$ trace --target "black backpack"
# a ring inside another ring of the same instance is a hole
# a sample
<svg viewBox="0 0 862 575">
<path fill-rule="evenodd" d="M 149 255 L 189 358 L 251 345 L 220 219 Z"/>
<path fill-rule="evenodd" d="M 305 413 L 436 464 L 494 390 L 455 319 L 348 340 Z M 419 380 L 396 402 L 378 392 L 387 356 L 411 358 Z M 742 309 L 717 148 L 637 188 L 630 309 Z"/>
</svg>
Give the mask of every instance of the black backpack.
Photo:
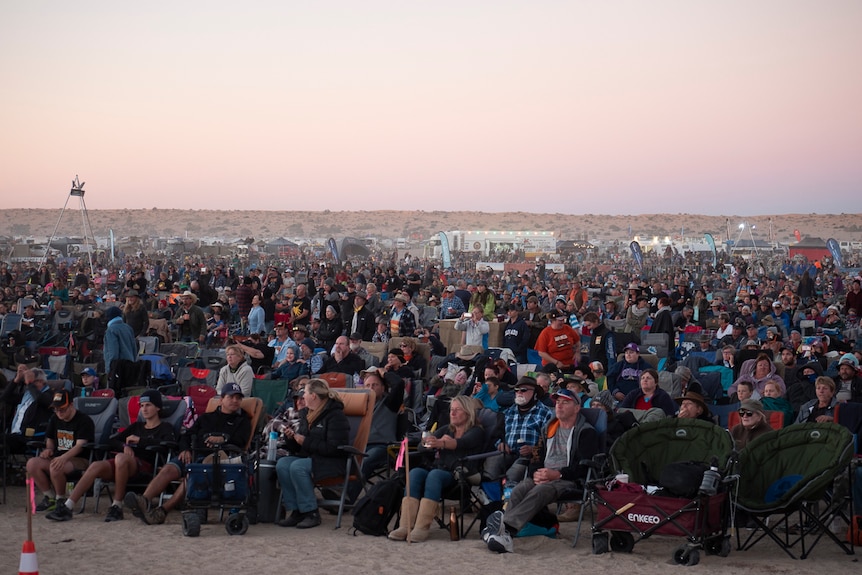
<svg viewBox="0 0 862 575">
<path fill-rule="evenodd" d="M 394 515 L 398 512 L 401 500 L 404 495 L 404 486 L 398 479 L 381 480 L 374 484 L 363 497 L 359 499 L 351 512 L 354 516 L 353 527 L 355 531 L 359 531 L 367 535 L 384 536 L 388 534 L 388 527 Z"/>
</svg>

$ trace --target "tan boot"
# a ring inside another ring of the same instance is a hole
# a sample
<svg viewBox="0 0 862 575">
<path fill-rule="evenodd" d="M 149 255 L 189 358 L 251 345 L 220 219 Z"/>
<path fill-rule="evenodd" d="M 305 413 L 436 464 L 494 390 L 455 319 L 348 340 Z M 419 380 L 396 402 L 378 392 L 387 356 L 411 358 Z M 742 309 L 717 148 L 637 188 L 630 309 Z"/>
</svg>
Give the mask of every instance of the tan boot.
<svg viewBox="0 0 862 575">
<path fill-rule="evenodd" d="M 399 527 L 389 533 L 388 538 L 392 540 L 402 541 L 406 540 L 408 531 L 408 524 L 411 530 L 415 523 L 419 506 L 419 500 L 411 497 L 403 497 L 400 514 Z"/>
<path fill-rule="evenodd" d="M 433 521 L 439 510 L 439 502 L 426 498 L 422 498 L 419 505 L 419 508 L 414 529 L 410 532 L 409 539 L 410 542 L 422 542 L 426 540 L 430 533 L 430 528 Z"/>
</svg>

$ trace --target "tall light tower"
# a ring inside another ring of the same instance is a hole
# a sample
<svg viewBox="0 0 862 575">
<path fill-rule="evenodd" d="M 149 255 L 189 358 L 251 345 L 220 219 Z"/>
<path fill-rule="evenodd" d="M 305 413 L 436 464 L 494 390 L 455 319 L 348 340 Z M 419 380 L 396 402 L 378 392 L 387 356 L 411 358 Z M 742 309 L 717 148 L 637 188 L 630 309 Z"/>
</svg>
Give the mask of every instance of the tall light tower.
<svg viewBox="0 0 862 575">
<path fill-rule="evenodd" d="M 83 237 L 86 249 L 90 271 L 90 277 L 94 277 L 94 271 L 91 244 L 96 245 L 95 239 L 90 222 L 84 197 L 85 193 L 83 187 L 85 183 L 80 181 L 77 174 L 73 181 L 71 189 L 67 197 L 54 230 L 48 242 L 48 247 L 42 260 L 41 264 L 44 264 L 48 256 L 48 250 L 56 236 L 61 222 L 69 202 L 72 197 L 77 197 L 79 200 L 79 207 L 82 219 Z"/>
</svg>

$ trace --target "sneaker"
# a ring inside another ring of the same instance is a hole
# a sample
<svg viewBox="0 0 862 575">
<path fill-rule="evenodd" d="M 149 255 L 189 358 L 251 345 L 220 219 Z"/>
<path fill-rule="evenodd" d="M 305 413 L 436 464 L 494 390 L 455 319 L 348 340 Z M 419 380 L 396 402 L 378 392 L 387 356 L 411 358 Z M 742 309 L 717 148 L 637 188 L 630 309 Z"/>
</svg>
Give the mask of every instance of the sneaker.
<svg viewBox="0 0 862 575">
<path fill-rule="evenodd" d="M 148 523 L 146 516 L 146 512 L 148 511 L 150 506 L 148 501 L 141 495 L 129 491 L 124 498 L 124 503 L 132 512 L 133 516 L 140 519 L 146 523 Z"/>
<path fill-rule="evenodd" d="M 503 529 L 503 533 L 493 534 L 488 538 L 487 545 L 489 550 L 499 553 L 509 553 L 513 552 L 513 541 L 511 535 Z"/>
<path fill-rule="evenodd" d="M 147 524 L 151 525 L 164 524 L 166 517 L 166 511 L 163 507 L 159 506 L 144 513 L 144 520 Z"/>
<path fill-rule="evenodd" d="M 49 498 L 46 494 L 40 503 L 37 504 L 36 508 L 36 512 L 54 511 L 56 507 L 56 498 Z"/>
<path fill-rule="evenodd" d="M 109 509 L 107 513 L 104 521 L 107 522 L 119 521 L 124 519 L 123 512 L 121 507 L 117 505 L 112 505 Z"/>
<path fill-rule="evenodd" d="M 277 524 L 282 527 L 295 527 L 304 519 L 304 515 L 297 510 L 293 510 L 291 514 L 283 519 L 278 521 Z"/>
<path fill-rule="evenodd" d="M 321 525 L 321 519 L 318 509 L 310 512 L 303 514 L 303 519 L 295 526 L 299 529 L 303 529 L 312 528 Z"/>
<path fill-rule="evenodd" d="M 55 509 L 46 515 L 47 519 L 55 521 L 67 521 L 73 519 L 73 511 L 66 506 L 64 501 L 57 501 Z"/>
<path fill-rule="evenodd" d="M 503 517 L 503 511 L 499 510 L 489 515 L 486 521 L 486 525 L 481 533 L 483 541 L 487 543 L 490 536 L 499 533 Z"/>
</svg>

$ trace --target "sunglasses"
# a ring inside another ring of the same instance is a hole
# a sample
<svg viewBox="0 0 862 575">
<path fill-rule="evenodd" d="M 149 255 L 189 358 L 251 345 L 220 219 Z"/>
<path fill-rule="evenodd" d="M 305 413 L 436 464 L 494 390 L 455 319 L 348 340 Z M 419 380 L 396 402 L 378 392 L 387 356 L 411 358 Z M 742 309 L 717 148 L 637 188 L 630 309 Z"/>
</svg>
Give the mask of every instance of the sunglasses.
<svg viewBox="0 0 862 575">
<path fill-rule="evenodd" d="M 739 410 L 738 413 L 741 417 L 750 417 L 754 415 L 754 412 L 747 410 Z"/>
<path fill-rule="evenodd" d="M 513 390 L 517 393 L 525 393 L 533 390 L 533 388 L 529 388 L 519 387 L 520 388 L 516 388 Z"/>
</svg>

